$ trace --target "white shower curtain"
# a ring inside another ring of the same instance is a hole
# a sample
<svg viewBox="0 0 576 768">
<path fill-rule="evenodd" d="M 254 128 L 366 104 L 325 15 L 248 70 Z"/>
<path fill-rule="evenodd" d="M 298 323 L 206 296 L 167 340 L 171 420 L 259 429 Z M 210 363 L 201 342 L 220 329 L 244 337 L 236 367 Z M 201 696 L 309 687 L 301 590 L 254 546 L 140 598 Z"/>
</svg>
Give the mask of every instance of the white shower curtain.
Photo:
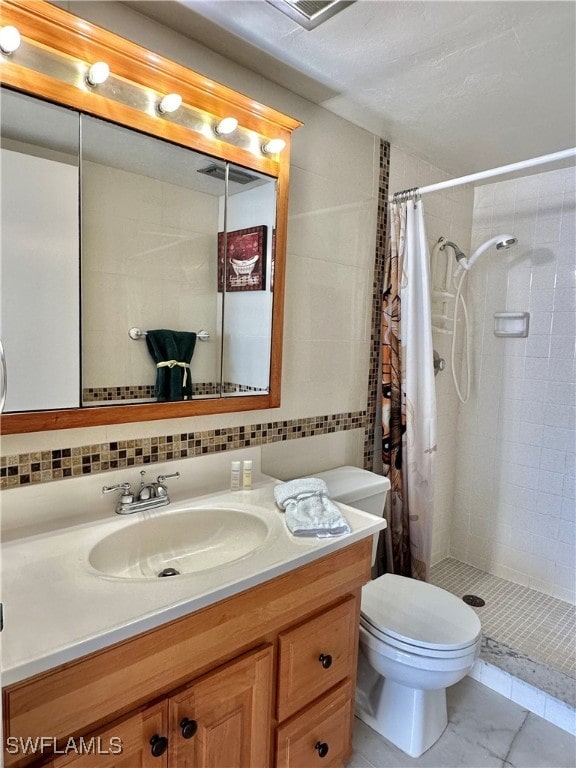
<svg viewBox="0 0 576 768">
<path fill-rule="evenodd" d="M 404 202 L 390 205 L 390 233 L 388 253 L 389 265 L 383 315 L 383 392 L 391 394 L 392 402 L 383 403 L 383 417 L 392 423 L 382 425 L 384 434 L 389 436 L 382 451 L 385 465 L 390 470 L 393 544 L 403 551 L 401 573 L 427 581 L 431 558 L 434 497 L 434 470 L 436 446 L 436 406 L 433 361 L 429 257 L 421 201 Z M 393 416 L 395 393 L 397 389 L 401 407 L 401 441 L 393 436 L 400 418 Z M 400 380 L 395 387 L 393 369 L 400 370 Z M 394 349 L 393 335 L 398 334 L 399 348 Z M 387 386 L 387 365 L 391 372 L 391 385 Z M 399 366 L 393 362 L 394 356 L 399 354 Z M 409 547 L 410 564 L 405 562 Z"/>
</svg>

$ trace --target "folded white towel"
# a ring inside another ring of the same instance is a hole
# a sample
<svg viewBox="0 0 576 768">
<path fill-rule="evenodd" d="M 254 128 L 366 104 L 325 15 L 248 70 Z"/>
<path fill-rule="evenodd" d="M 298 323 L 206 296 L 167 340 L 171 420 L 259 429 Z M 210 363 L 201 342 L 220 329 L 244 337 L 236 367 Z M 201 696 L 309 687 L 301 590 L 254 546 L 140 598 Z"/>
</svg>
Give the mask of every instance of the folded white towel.
<svg viewBox="0 0 576 768">
<path fill-rule="evenodd" d="M 318 478 L 301 478 L 274 486 L 274 494 L 277 505 L 285 511 L 285 521 L 288 528 L 294 535 L 324 537 L 340 535 L 349 533 L 351 529 L 346 519 L 337 506 L 329 499 L 327 486 L 324 481 Z"/>
</svg>

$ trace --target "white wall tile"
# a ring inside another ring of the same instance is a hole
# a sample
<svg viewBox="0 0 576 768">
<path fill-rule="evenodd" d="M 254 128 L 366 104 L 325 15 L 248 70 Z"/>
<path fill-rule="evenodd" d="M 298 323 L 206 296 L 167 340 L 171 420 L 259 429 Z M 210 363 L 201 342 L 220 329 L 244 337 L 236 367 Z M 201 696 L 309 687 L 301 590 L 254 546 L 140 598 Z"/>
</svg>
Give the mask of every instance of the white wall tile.
<svg viewBox="0 0 576 768">
<path fill-rule="evenodd" d="M 512 676 L 507 672 L 491 665 L 486 665 L 483 669 L 481 682 L 507 698 L 511 699 L 512 687 Z"/>
<path fill-rule="evenodd" d="M 561 728 L 569 733 L 576 734 L 576 716 L 574 708 L 550 696 L 546 696 L 544 715 L 545 719 Z"/>
<path fill-rule="evenodd" d="M 513 677 L 512 684 L 512 700 L 535 714 L 543 717 L 545 708 L 546 696 L 543 692 L 519 679 Z"/>
<path fill-rule="evenodd" d="M 467 288 L 473 340 L 473 394 L 468 403 L 460 407 L 457 440 L 458 499 L 468 498 L 467 506 L 454 503 L 452 553 L 484 565 L 491 572 L 574 601 L 574 579 L 568 576 L 574 561 L 575 488 L 574 467 L 576 403 L 575 371 L 576 283 L 574 267 L 575 216 L 570 192 L 566 197 L 565 188 L 574 189 L 573 172 L 568 181 L 564 170 L 531 175 L 512 184 L 503 181 L 476 188 L 472 237 L 474 248 L 496 233 L 495 226 L 509 228 L 520 239 L 517 247 L 498 259 L 486 256 L 470 276 Z M 494 339 L 491 312 L 505 309 L 531 312 L 530 333 L 528 339 Z M 477 472 L 482 448 L 488 440 L 496 460 L 484 459 L 492 473 Z M 488 508 L 495 517 L 493 526 L 481 524 L 481 513 Z M 468 516 L 468 527 L 458 525 L 462 508 Z M 464 459 L 477 451 L 476 464 Z M 497 674 L 498 685 L 508 686 Z M 530 696 L 524 689 L 518 696 Z"/>
</svg>

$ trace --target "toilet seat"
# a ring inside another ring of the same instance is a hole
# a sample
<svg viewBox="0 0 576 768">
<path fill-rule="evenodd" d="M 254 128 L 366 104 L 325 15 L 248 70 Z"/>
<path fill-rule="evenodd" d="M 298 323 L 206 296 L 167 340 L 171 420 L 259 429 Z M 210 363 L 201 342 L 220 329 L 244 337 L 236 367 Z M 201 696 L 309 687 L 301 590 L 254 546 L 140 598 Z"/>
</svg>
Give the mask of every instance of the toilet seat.
<svg viewBox="0 0 576 768">
<path fill-rule="evenodd" d="M 481 624 L 475 612 L 458 598 L 445 590 L 427 583 L 394 574 L 386 574 L 362 587 L 361 623 L 369 633 L 392 646 L 409 653 L 425 656 L 441 657 L 448 655 L 456 656 L 468 654 L 481 636 Z"/>
<path fill-rule="evenodd" d="M 374 626 L 371 621 L 361 614 L 360 621 L 360 626 L 372 637 L 401 653 L 410 654 L 430 658 L 458 658 L 467 657 L 471 652 L 474 653 L 478 644 L 478 637 L 468 645 L 461 648 L 452 649 L 448 648 L 428 648 L 409 641 L 403 641 Z"/>
</svg>

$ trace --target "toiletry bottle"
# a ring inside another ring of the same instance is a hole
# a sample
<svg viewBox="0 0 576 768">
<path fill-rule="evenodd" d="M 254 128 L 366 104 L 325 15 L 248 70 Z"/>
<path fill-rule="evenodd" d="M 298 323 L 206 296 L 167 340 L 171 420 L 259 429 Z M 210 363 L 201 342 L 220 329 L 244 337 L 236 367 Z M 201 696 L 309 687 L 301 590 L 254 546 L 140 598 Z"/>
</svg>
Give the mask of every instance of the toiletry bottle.
<svg viewBox="0 0 576 768">
<path fill-rule="evenodd" d="M 241 461 L 231 461 L 231 467 L 230 490 L 235 491 L 241 488 Z"/>
<path fill-rule="evenodd" d="M 252 487 L 252 460 L 244 460 L 243 465 L 243 479 L 242 486 L 244 490 L 250 490 Z"/>
</svg>

